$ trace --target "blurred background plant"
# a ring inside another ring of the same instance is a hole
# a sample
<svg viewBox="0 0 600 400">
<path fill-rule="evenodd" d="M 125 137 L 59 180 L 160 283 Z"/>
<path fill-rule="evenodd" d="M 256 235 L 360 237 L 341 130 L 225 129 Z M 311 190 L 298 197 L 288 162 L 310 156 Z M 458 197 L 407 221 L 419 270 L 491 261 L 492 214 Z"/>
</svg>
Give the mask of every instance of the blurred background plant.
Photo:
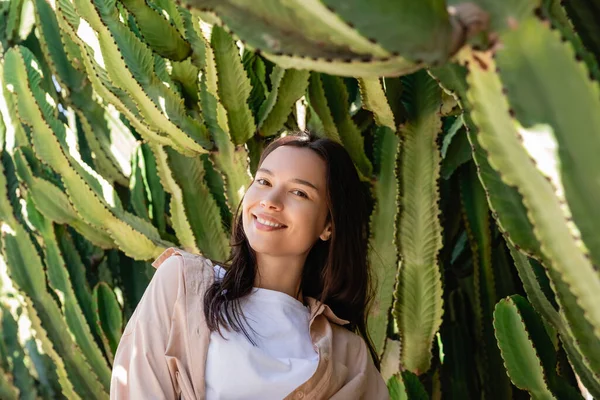
<svg viewBox="0 0 600 400">
<path fill-rule="evenodd" d="M 382 362 L 382 371 L 393 399 L 441 398 L 542 399 L 600 398 L 600 195 L 599 8 L 594 2 L 538 0 L 476 1 L 346 0 L 299 1 L 194 0 L 185 5 L 170 0 L 0 0 L 0 170 L 1 255 L 0 260 L 0 399 L 108 398 L 111 364 L 122 330 L 154 272 L 149 263 L 167 247 L 175 246 L 219 260 L 227 259 L 232 215 L 254 173 L 262 148 L 273 138 L 304 128 L 342 143 L 348 149 L 371 197 L 370 262 L 377 278 L 377 296 L 370 318 L 370 332 Z"/>
</svg>

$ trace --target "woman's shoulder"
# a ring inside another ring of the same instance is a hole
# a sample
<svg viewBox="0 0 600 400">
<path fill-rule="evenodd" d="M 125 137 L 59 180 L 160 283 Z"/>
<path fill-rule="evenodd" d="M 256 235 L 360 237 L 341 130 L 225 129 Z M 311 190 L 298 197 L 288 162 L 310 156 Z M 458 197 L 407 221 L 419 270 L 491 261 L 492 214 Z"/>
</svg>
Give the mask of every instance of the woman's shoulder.
<svg viewBox="0 0 600 400">
<path fill-rule="evenodd" d="M 365 345 L 364 339 L 358 334 L 348 329 L 343 326 L 335 324 L 331 324 L 332 332 L 334 341 L 342 341 L 352 346 L 360 346 Z"/>
<path fill-rule="evenodd" d="M 168 279 L 174 279 L 173 275 L 177 276 L 182 275 L 187 286 L 191 286 L 196 291 L 200 289 L 201 283 L 211 283 L 215 275 L 215 266 L 210 259 L 202 255 L 194 254 L 178 248 L 170 247 L 158 256 L 152 264 L 157 270 L 155 275 L 162 276 Z"/>
<path fill-rule="evenodd" d="M 213 264 L 211 260 L 203 256 L 204 255 L 194 254 L 186 251 L 175 247 L 170 247 L 165 250 L 152 262 L 152 266 L 158 269 L 162 265 L 168 260 L 172 261 L 169 263 L 173 263 L 175 259 L 172 257 L 179 257 L 178 262 L 194 266 L 204 267 L 208 267 L 212 268 Z"/>
</svg>

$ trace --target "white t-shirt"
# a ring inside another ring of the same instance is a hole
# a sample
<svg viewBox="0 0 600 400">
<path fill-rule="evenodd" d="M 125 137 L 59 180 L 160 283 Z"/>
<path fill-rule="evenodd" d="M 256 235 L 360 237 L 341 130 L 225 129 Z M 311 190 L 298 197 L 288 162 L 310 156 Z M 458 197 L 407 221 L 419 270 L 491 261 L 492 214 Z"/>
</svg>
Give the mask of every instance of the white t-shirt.
<svg viewBox="0 0 600 400">
<path fill-rule="evenodd" d="M 242 399 L 282 399 L 310 378 L 316 370 L 318 362 L 318 355 L 313 346 L 309 331 L 309 310 L 298 300 L 282 292 L 259 288 L 253 288 L 251 294 L 241 299 L 240 304 L 248 324 L 251 329 L 247 329 L 256 345 L 250 343 L 243 332 L 238 333 L 221 329 L 225 339 L 217 332 L 211 333 L 207 356 L 205 378 L 207 400 Z M 225 272 L 218 264 L 215 268 L 215 279 L 221 279 Z"/>
</svg>

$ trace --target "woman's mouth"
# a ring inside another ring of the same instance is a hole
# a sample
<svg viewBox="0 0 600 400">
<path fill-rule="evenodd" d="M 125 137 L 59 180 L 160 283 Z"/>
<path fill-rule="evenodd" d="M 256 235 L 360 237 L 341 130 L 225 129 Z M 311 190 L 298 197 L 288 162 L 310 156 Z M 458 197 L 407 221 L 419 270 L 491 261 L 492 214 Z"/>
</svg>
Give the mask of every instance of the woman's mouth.
<svg viewBox="0 0 600 400">
<path fill-rule="evenodd" d="M 259 230 L 265 231 L 269 231 L 280 230 L 286 228 L 286 226 L 285 225 L 277 224 L 264 220 L 254 215 L 253 215 L 255 227 Z"/>
</svg>

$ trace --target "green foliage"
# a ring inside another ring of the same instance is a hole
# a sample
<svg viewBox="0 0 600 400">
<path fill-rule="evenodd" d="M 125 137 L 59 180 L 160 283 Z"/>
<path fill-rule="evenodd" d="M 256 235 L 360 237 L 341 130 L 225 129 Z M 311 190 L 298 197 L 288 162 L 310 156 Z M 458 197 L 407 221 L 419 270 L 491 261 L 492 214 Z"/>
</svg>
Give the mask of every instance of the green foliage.
<svg viewBox="0 0 600 400">
<path fill-rule="evenodd" d="M 111 366 L 123 330 L 153 274 L 150 262 L 167 247 L 174 246 L 224 262 L 229 256 L 231 225 L 243 195 L 251 183 L 262 150 L 272 139 L 304 127 L 345 145 L 370 196 L 369 262 L 375 282 L 368 326 L 392 399 L 457 398 L 518 399 L 528 392 L 534 398 L 572 399 L 588 393 L 600 399 L 600 238 L 600 173 L 595 160 L 600 150 L 600 97 L 595 4 L 582 1 L 395 1 L 189 0 L 195 11 L 171 0 L 31 0 L 0 2 L 0 232 L 0 398 L 108 398 Z"/>
</svg>

